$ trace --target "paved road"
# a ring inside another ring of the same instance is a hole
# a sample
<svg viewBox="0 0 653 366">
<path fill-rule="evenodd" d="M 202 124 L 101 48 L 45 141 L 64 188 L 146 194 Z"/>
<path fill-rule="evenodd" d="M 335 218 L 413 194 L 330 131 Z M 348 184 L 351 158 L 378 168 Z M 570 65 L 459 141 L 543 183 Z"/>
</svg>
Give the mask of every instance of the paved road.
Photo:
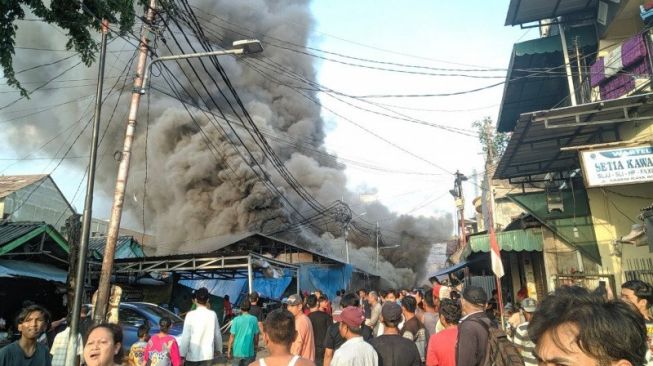
<svg viewBox="0 0 653 366">
<path fill-rule="evenodd" d="M 215 366 L 231 366 L 231 361 L 226 359 L 227 358 L 223 355 L 222 355 L 216 359 L 214 365 Z M 267 348 L 261 346 L 257 352 L 257 359 L 261 358 L 266 357 L 269 355 Z"/>
</svg>

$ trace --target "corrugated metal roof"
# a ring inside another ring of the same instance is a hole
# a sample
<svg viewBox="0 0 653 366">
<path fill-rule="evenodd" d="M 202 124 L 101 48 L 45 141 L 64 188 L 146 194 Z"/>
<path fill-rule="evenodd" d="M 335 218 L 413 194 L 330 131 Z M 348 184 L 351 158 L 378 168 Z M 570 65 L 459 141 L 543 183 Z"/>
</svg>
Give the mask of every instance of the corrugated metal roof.
<svg viewBox="0 0 653 366">
<path fill-rule="evenodd" d="M 597 7 L 598 0 L 511 0 L 506 17 L 505 25 L 518 25 L 546 19 L 553 19 L 558 17 L 586 11 L 591 11 Z"/>
<path fill-rule="evenodd" d="M 565 75 L 565 66 L 560 35 L 548 36 L 514 44 L 498 117 L 496 129 L 500 132 L 513 132 L 520 114 L 541 110 L 545 110 L 559 106 L 568 104 L 569 89 Z M 566 31 L 568 40 L 578 39 L 582 54 L 591 56 L 596 48 L 596 34 L 593 26 L 574 27 Z"/>
<path fill-rule="evenodd" d="M 39 181 L 49 176 L 47 175 L 14 175 L 10 176 L 0 176 L 0 198 L 3 198 L 23 188 Z"/>
<path fill-rule="evenodd" d="M 13 241 L 47 224 L 41 222 L 8 222 L 0 224 L 0 246 Z"/>
<path fill-rule="evenodd" d="M 116 245 L 114 258 L 118 259 L 129 258 L 142 257 L 145 256 L 137 241 L 131 236 L 119 236 Z M 106 244 L 106 235 L 101 237 L 91 237 L 89 240 L 89 249 L 98 260 L 103 257 Z"/>
</svg>

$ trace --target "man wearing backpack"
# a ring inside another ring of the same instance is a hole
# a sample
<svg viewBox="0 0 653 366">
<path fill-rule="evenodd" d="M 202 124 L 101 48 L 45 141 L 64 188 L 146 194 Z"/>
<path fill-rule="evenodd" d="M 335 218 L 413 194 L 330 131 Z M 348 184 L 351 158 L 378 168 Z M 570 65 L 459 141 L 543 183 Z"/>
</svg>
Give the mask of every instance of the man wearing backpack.
<svg viewBox="0 0 653 366">
<path fill-rule="evenodd" d="M 487 300 L 487 295 L 483 288 L 476 286 L 466 286 L 463 290 L 461 300 L 461 305 L 463 316 L 460 320 L 458 328 L 458 336 L 456 348 L 456 366 L 483 366 L 488 344 L 489 333 L 487 328 L 491 323 L 485 312 Z"/>
<path fill-rule="evenodd" d="M 463 317 L 459 326 L 456 353 L 457 366 L 524 366 L 524 361 L 517 347 L 509 340 L 504 332 L 496 327 L 487 316 L 484 311 L 487 299 L 487 295 L 482 288 L 475 286 L 468 286 L 463 291 L 461 301 Z"/>
</svg>

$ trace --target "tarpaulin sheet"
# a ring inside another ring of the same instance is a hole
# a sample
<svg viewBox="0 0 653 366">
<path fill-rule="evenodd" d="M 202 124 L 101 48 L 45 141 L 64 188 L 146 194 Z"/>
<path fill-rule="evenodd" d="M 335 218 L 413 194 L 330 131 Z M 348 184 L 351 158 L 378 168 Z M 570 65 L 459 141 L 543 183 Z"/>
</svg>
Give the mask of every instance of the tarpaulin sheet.
<svg viewBox="0 0 653 366">
<path fill-rule="evenodd" d="M 300 287 L 301 291 L 307 291 L 311 292 L 317 290 L 324 292 L 330 299 L 334 299 L 336 295 L 336 291 L 347 288 L 352 278 L 352 266 L 347 263 L 342 265 L 300 265 Z"/>
<path fill-rule="evenodd" d="M 0 260 L 0 277 L 27 277 L 36 278 L 63 283 L 66 283 L 67 275 L 67 271 L 50 265 L 24 261 L 4 260 Z"/>
<path fill-rule="evenodd" d="M 216 296 L 223 297 L 228 294 L 232 303 L 239 304 L 248 292 L 247 283 L 247 279 L 243 278 L 242 279 L 226 280 L 209 279 L 201 280 L 179 280 L 180 284 L 194 289 L 198 289 L 205 286 L 211 294 Z M 268 278 L 259 273 L 256 273 L 253 282 L 254 290 L 259 293 L 260 297 L 280 300 L 292 280 L 292 272 L 284 269 L 284 275 L 279 278 Z"/>
</svg>

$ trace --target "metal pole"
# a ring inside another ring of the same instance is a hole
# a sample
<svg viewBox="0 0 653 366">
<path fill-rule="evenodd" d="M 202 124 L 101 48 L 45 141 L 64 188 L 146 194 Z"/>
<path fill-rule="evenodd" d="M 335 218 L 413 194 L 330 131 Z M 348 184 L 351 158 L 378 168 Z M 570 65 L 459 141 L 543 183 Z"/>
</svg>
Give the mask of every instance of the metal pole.
<svg viewBox="0 0 653 366">
<path fill-rule="evenodd" d="M 577 37 L 574 41 L 575 52 L 578 76 L 578 80 L 580 95 L 581 103 L 584 103 L 586 99 L 587 100 L 585 96 L 588 95 L 584 92 L 583 83 L 583 76 L 581 60 L 580 48 L 578 43 L 578 39 Z"/>
<path fill-rule="evenodd" d="M 491 179 L 490 171 L 490 167 L 492 167 L 494 158 L 493 143 L 493 138 L 490 124 L 487 124 L 486 128 L 487 138 L 486 140 L 488 151 L 486 166 L 486 174 L 488 201 L 489 201 L 488 210 L 488 233 L 492 234 L 495 231 L 493 214 L 494 210 L 494 196 Z M 503 304 L 501 280 L 495 273 L 495 278 L 498 297 L 498 304 L 500 315 L 501 328 L 505 331 L 504 313 Z"/>
<path fill-rule="evenodd" d="M 297 268 L 296 271 L 296 278 L 297 284 L 296 286 L 297 290 L 297 294 L 301 294 L 300 281 L 300 268 Z"/>
<path fill-rule="evenodd" d="M 105 18 L 102 22 L 101 46 L 99 59 L 98 80 L 96 92 L 95 111 L 92 132 L 90 155 L 89 160 L 87 185 L 82 222 L 82 230 L 78 253 L 75 283 L 70 329 L 66 351 L 65 365 L 70 366 L 74 365 L 77 354 L 76 350 L 82 346 L 77 344 L 78 339 L 80 314 L 83 296 L 84 283 L 88 245 L 90 234 L 90 227 L 92 215 L 93 196 L 97 157 L 98 142 L 100 125 L 102 101 L 102 95 L 106 55 L 108 26 L 108 22 Z"/>
<path fill-rule="evenodd" d="M 106 243 L 97 294 L 96 308 L 94 312 L 94 322 L 101 322 L 105 320 L 110 291 L 110 282 L 113 263 L 123 207 L 129 169 L 132 145 L 134 137 L 142 84 L 147 59 L 149 38 L 148 24 L 152 23 L 155 12 L 156 0 L 150 0 L 145 22 L 141 31 L 140 51 L 137 66 L 136 77 L 134 81 L 127 125 L 122 153 L 118 171 L 112 209 L 108 227 Z"/>
<path fill-rule="evenodd" d="M 248 255 L 247 264 L 247 269 L 248 289 L 248 293 L 250 294 L 254 292 L 253 279 L 253 274 L 252 257 Z"/>
<path fill-rule="evenodd" d="M 345 243 L 346 259 L 346 263 L 349 264 L 350 264 L 349 246 L 348 239 L 348 229 L 349 223 L 346 223 L 345 226 L 344 237 Z"/>
<path fill-rule="evenodd" d="M 378 273 L 379 257 L 379 225 L 377 220 L 376 227 L 376 258 L 375 269 Z"/>
<path fill-rule="evenodd" d="M 563 26 L 559 23 L 558 25 L 560 34 L 565 65 L 567 79 L 570 96 L 571 104 L 572 106 L 576 106 L 577 104 L 576 96 L 574 86 L 572 73 L 565 35 Z"/>
<path fill-rule="evenodd" d="M 143 82 L 140 89 L 140 93 L 143 94 L 146 92 L 147 85 L 150 77 L 151 71 L 151 67 L 156 63 L 164 61 L 177 60 L 195 58 L 205 57 L 210 56 L 218 56 L 230 54 L 237 55 L 241 55 L 245 53 L 243 48 L 235 49 L 213 51 L 196 53 L 164 56 L 157 58 L 153 59 L 147 66 L 144 73 L 143 78 Z"/>
</svg>

